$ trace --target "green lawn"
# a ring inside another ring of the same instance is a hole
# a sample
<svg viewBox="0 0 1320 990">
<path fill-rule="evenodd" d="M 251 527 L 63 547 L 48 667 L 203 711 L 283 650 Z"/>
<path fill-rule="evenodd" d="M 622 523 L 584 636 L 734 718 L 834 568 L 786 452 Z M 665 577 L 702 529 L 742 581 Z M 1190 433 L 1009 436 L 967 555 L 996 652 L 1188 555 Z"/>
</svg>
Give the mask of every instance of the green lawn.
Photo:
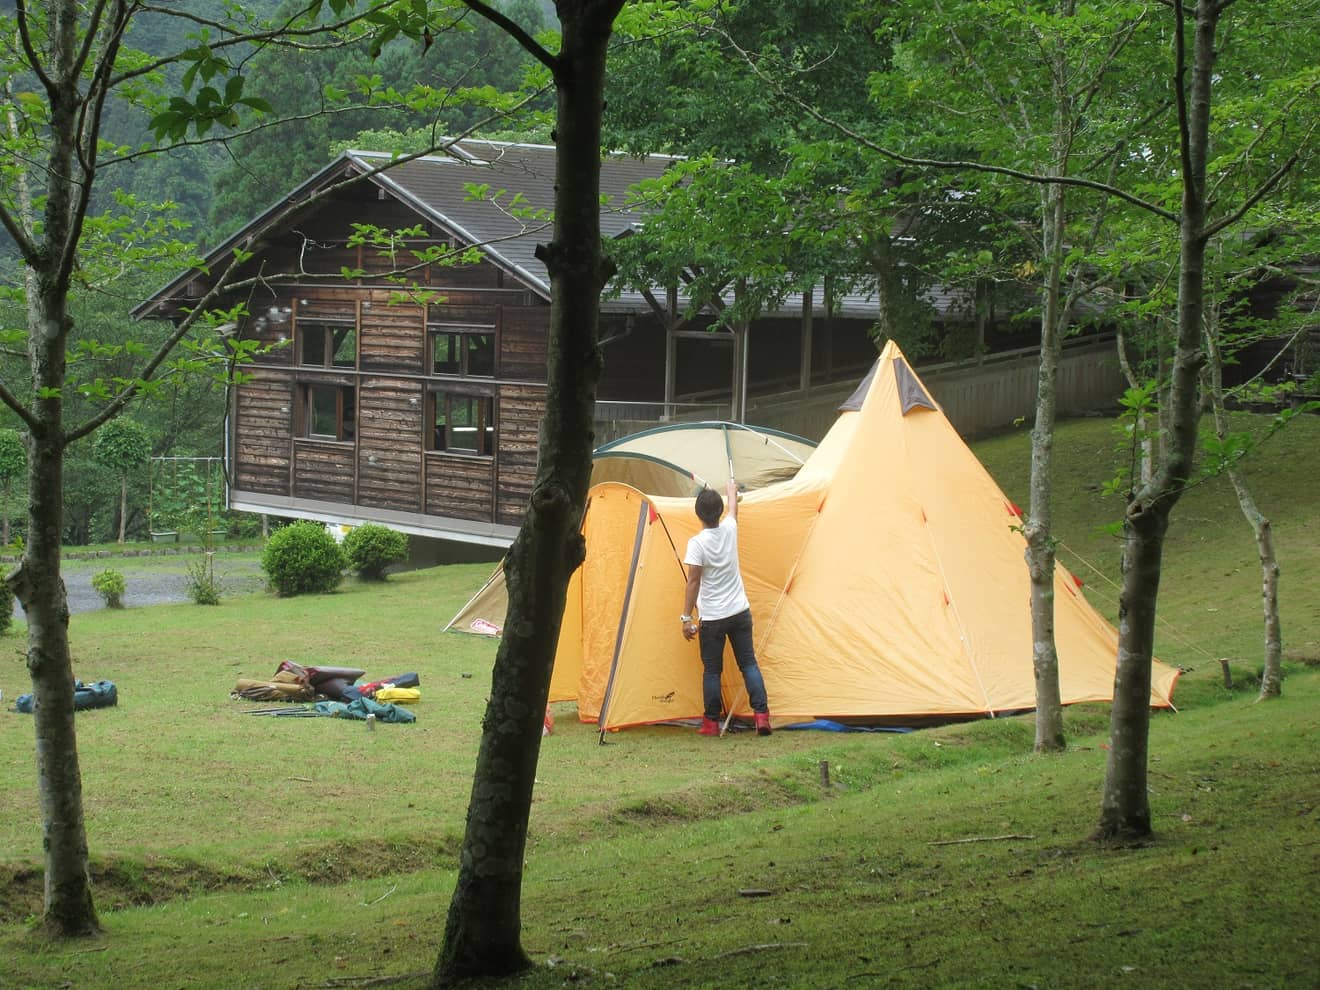
<svg viewBox="0 0 1320 990">
<path fill-rule="evenodd" d="M 1313 933 L 1320 929 L 1320 758 L 1313 743 L 1320 725 L 1320 490 L 1320 420 L 1309 418 L 1275 439 L 1247 469 L 1280 544 L 1289 676 L 1279 703 L 1253 702 L 1261 639 L 1258 571 L 1253 540 L 1222 478 L 1199 483 L 1175 511 L 1163 589 L 1159 654 L 1188 668 L 1175 697 L 1181 711 L 1152 719 L 1151 796 L 1158 841 L 1144 850 L 1103 851 L 1086 840 L 1098 817 L 1108 714 L 1102 705 L 1069 710 L 1067 754 L 1033 757 L 1031 718 L 1004 719 L 898 735 L 790 732 L 712 740 L 667 727 L 598 735 L 565 705 L 542 748 L 524 884 L 524 943 L 542 965 L 518 987 L 1276 987 L 1312 985 L 1320 960 Z M 359 987 L 393 974 L 418 987 L 439 950 L 494 650 L 492 641 L 439 631 L 487 575 L 487 565 L 456 565 L 398 574 L 381 587 L 349 582 L 336 595 L 282 600 L 260 594 L 228 599 L 218 608 L 182 605 L 77 614 L 70 625 L 78 677 L 115 679 L 121 706 L 79 715 L 79 744 L 99 910 L 108 934 L 95 942 L 52 946 L 26 923 L 40 905 L 40 833 L 29 718 L 0 713 L 0 758 L 9 769 L 0 801 L 0 987 Z M 267 676 L 282 659 L 361 666 L 372 677 L 417 670 L 424 695 L 413 726 L 256 717 L 228 694 L 238 676 Z M 1118 551 L 1100 527 L 1121 505 L 1096 493 L 1115 458 L 1112 425 L 1087 419 L 1060 430 L 1058 522 L 1066 559 L 1102 609 L 1113 614 Z M 976 445 L 1011 497 L 1025 506 L 1027 439 L 1020 433 Z M 11 631 L 0 680 L 7 701 L 26 688 L 21 639 Z M 1236 688 L 1223 687 L 1219 657 L 1232 657 Z"/>
</svg>

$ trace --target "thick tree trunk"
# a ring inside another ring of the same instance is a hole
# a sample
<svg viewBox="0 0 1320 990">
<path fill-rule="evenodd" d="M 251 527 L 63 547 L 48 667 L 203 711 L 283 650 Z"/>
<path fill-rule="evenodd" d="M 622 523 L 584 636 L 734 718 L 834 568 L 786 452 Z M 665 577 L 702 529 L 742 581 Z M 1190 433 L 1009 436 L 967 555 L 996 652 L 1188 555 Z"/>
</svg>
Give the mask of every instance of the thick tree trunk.
<svg viewBox="0 0 1320 990">
<path fill-rule="evenodd" d="M 1185 489 L 1193 464 L 1199 416 L 1198 377 L 1206 356 L 1199 346 L 1202 338 L 1207 196 L 1205 180 L 1217 19 L 1222 10 L 1216 0 L 1198 0 L 1191 16 L 1194 24 L 1190 87 L 1185 78 L 1187 48 L 1183 23 L 1186 7 L 1174 6 L 1179 114 L 1182 154 L 1177 338 L 1168 393 L 1167 441 L 1162 443 L 1153 477 L 1129 498 L 1124 521 L 1126 540 L 1111 735 L 1100 821 L 1095 837 L 1100 840 L 1140 841 L 1153 834 L 1146 783 L 1151 672 L 1156 606 L 1164 537 L 1171 511 Z"/>
<path fill-rule="evenodd" d="M 553 241 L 540 252 L 550 274 L 552 293 L 546 414 L 542 425 L 537 477 L 525 519 L 504 563 L 509 595 L 508 616 L 496 659 L 469 808 L 458 876 L 432 984 L 438 988 L 469 978 L 506 976 L 531 965 L 520 943 L 520 893 L 531 799 L 550 679 L 569 577 L 585 556 L 580 527 L 591 466 L 593 412 L 601 359 L 598 343 L 599 295 L 609 275 L 601 250 L 599 222 L 600 129 L 605 59 L 609 35 L 622 0 L 574 3 L 560 0 L 562 48 L 554 63 L 558 96 L 555 225 Z"/>
<path fill-rule="evenodd" d="M 1119 641 L 1107 762 L 1098 838 L 1123 843 L 1145 841 L 1152 833 L 1147 787 L 1149 712 L 1157 593 L 1160 581 L 1163 541 L 1167 526 L 1167 512 L 1151 510 L 1125 522 L 1125 541 L 1119 615 Z"/>
</svg>

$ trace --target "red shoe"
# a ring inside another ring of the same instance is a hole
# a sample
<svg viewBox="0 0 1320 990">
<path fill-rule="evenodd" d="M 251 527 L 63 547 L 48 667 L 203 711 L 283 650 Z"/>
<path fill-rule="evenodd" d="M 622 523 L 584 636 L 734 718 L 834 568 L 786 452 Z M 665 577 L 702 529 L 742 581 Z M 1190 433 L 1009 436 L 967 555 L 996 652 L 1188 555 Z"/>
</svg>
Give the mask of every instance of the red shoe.
<svg viewBox="0 0 1320 990">
<path fill-rule="evenodd" d="M 763 736 L 769 736 L 772 731 L 769 713 L 755 713 L 755 726 L 757 734 Z"/>
<path fill-rule="evenodd" d="M 701 725 L 697 734 L 704 736 L 720 736 L 720 726 L 718 721 L 708 718 L 703 717 Z"/>
</svg>

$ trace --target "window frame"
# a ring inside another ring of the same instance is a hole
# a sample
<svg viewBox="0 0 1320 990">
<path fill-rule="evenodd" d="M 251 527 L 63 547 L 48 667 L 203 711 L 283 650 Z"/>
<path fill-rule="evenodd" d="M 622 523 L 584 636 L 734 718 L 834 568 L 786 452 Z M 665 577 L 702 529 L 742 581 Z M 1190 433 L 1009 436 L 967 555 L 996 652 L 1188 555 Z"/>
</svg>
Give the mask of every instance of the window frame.
<svg viewBox="0 0 1320 990">
<path fill-rule="evenodd" d="M 485 323 L 468 320 L 447 320 L 436 318 L 429 310 L 426 318 L 425 363 L 427 374 L 435 377 L 471 379 L 492 379 L 498 376 L 499 339 L 497 323 Z M 458 348 L 457 368 L 446 367 L 442 369 L 437 366 L 436 355 L 437 340 L 443 335 L 455 338 Z M 489 370 L 483 371 L 473 371 L 470 366 L 471 352 L 465 343 L 477 337 L 487 337 L 489 342 L 486 358 Z"/>
<path fill-rule="evenodd" d="M 441 387 L 427 390 L 424 429 L 425 450 L 429 453 L 444 454 L 473 458 L 494 458 L 498 444 L 496 396 L 490 393 L 463 389 L 449 389 Z M 456 399 L 476 403 L 477 416 L 476 433 L 478 442 L 475 448 L 455 446 L 452 440 L 455 428 L 452 422 L 452 404 Z M 437 432 L 440 428 L 437 419 L 443 407 L 445 415 L 445 441 L 440 443 Z"/>
<path fill-rule="evenodd" d="M 296 407 L 298 412 L 297 435 L 299 439 L 325 443 L 355 443 L 357 438 L 357 385 L 336 381 L 301 381 L 296 384 Z M 335 434 L 312 432 L 315 420 L 314 403 L 316 393 L 333 390 L 335 399 Z"/>
<path fill-rule="evenodd" d="M 341 371 L 357 370 L 360 347 L 360 334 L 357 320 L 348 318 L 338 319 L 317 316 L 299 319 L 295 327 L 295 352 L 298 366 L 306 368 L 322 368 Z M 335 333 L 344 329 L 352 335 L 353 354 L 351 363 L 335 363 Z M 313 335 L 320 335 L 323 359 L 319 362 L 306 361 L 306 348 Z"/>
</svg>

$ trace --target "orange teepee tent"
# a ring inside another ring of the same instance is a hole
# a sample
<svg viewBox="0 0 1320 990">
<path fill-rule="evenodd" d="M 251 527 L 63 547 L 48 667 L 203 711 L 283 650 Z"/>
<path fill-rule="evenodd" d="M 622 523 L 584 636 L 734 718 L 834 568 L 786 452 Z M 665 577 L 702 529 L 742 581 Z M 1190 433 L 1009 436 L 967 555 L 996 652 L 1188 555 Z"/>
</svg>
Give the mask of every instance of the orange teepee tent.
<svg viewBox="0 0 1320 990">
<path fill-rule="evenodd" d="M 831 429 L 794 478 L 746 494 L 739 507 L 740 560 L 754 619 L 756 647 L 776 725 L 826 719 L 877 723 L 984 716 L 1035 707 L 1028 579 L 1017 511 L 957 434 L 891 342 Z M 684 590 L 683 551 L 698 525 L 690 498 L 654 497 L 617 482 L 593 486 L 584 525 L 588 557 L 571 581 L 551 690 L 551 700 L 578 700 L 580 718 L 609 730 L 631 725 L 700 718 L 702 711 L 697 644 L 683 639 L 678 618 Z M 1083 598 L 1070 574 L 1057 568 L 1054 622 L 1064 703 L 1112 699 L 1117 633 Z M 751 715 L 732 656 L 726 663 L 725 703 L 737 715 Z M 1155 662 L 1150 704 L 1169 707 L 1177 671 Z"/>
</svg>

